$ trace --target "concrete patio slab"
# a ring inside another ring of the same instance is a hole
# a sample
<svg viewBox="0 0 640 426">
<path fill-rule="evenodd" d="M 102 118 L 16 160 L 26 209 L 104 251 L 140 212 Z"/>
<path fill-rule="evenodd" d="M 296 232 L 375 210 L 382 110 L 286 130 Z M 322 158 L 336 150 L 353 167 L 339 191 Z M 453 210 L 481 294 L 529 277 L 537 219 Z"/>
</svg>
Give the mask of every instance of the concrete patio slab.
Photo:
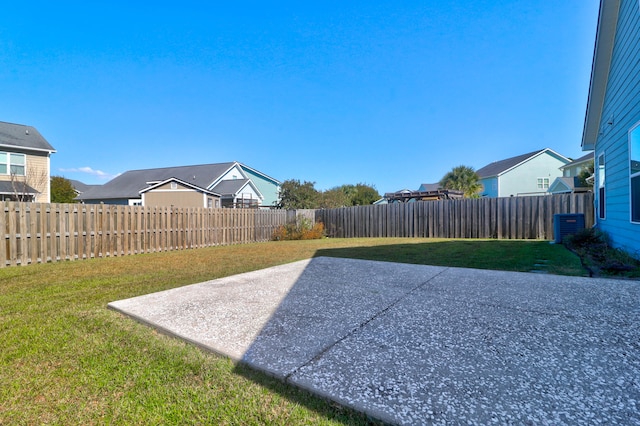
<svg viewBox="0 0 640 426">
<path fill-rule="evenodd" d="M 507 423 L 560 424 L 640 424 L 640 282 L 413 265 L 335 258 L 316 258 L 125 300 L 109 303 L 109 307 L 160 329 L 387 422 L 396 424 Z"/>
</svg>

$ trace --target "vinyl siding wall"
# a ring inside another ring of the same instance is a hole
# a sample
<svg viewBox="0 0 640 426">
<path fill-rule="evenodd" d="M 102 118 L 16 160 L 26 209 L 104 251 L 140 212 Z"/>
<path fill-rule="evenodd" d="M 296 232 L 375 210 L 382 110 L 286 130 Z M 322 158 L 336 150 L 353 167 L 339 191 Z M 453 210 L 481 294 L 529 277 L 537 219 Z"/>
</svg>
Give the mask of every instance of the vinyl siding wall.
<svg viewBox="0 0 640 426">
<path fill-rule="evenodd" d="M 258 194 L 254 191 L 250 184 L 247 184 L 239 191 L 236 197 L 236 199 L 247 199 L 260 200 L 260 198 Z"/>
<path fill-rule="evenodd" d="M 480 183 L 483 185 L 483 189 L 481 192 L 481 196 L 484 197 L 494 198 L 498 197 L 498 177 L 490 177 L 488 178 L 480 179 Z"/>
<path fill-rule="evenodd" d="M 586 167 L 588 163 L 580 163 L 582 164 L 574 165 L 572 166 L 564 169 L 563 174 L 564 177 L 574 177 L 579 175 L 582 170 Z"/>
<path fill-rule="evenodd" d="M 26 154 L 26 177 L 15 177 L 18 181 L 22 182 L 26 179 L 27 184 L 41 193 L 36 196 L 36 202 L 41 202 L 46 203 L 50 202 L 50 159 L 48 154 L 44 154 L 40 155 L 27 152 L 27 151 L 16 150 L 8 151 L 10 150 L 0 150 L 0 151 L 9 152 L 14 152 Z M 11 175 L 0 175 L 0 180 L 5 181 L 11 181 Z"/>
<path fill-rule="evenodd" d="M 605 191 L 606 209 L 606 218 L 598 221 L 598 227 L 610 235 L 614 243 L 633 252 L 640 252 L 640 224 L 634 224 L 630 222 L 629 158 L 628 132 L 640 119 L 640 8 L 638 0 L 623 0 L 621 3 L 609 78 L 603 108 L 600 135 L 596 144 L 595 157 L 596 159 L 604 152 L 606 165 Z M 613 124 L 607 123 L 613 118 Z M 596 198 L 596 207 L 599 204 Z"/>
<path fill-rule="evenodd" d="M 207 207 L 207 199 L 211 199 L 213 208 L 216 206 L 216 201 L 220 198 L 211 196 L 187 187 L 178 184 L 176 189 L 172 189 L 171 182 L 168 183 L 148 191 L 143 194 L 143 205 L 148 207 L 163 206 L 190 207 L 196 207 L 200 208 Z"/>
<path fill-rule="evenodd" d="M 219 181 L 224 180 L 243 179 L 245 175 L 244 174 L 240 169 L 238 166 L 234 166 L 224 175 L 223 176 Z"/>
<path fill-rule="evenodd" d="M 257 188 L 264 197 L 264 200 L 262 200 L 262 206 L 268 207 L 273 206 L 279 202 L 279 186 L 272 181 L 267 179 L 262 176 L 251 171 L 243 168 L 244 173 L 248 176 Z"/>
<path fill-rule="evenodd" d="M 538 178 L 548 178 L 550 186 L 556 178 L 563 176 L 559 168 L 568 163 L 547 152 L 545 152 L 508 171 L 500 176 L 499 191 L 499 196 L 502 197 L 516 196 L 528 194 L 545 193 L 549 188 L 538 188 L 537 183 Z"/>
</svg>

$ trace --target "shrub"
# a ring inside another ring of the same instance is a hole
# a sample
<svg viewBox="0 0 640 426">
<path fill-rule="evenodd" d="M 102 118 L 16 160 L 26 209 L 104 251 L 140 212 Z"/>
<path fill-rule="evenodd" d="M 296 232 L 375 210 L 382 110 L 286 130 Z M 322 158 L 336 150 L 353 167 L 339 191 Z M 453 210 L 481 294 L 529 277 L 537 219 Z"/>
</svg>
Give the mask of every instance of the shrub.
<svg viewBox="0 0 640 426">
<path fill-rule="evenodd" d="M 580 231 L 575 234 L 566 236 L 563 242 L 570 248 L 574 249 L 585 248 L 596 246 L 609 246 L 609 239 L 607 234 L 595 228 L 588 228 Z"/>
<path fill-rule="evenodd" d="M 567 248 L 579 255 L 584 266 L 589 269 L 592 275 L 599 275 L 603 273 L 607 275 L 637 277 L 640 273 L 640 261 L 623 250 L 613 247 L 607 234 L 597 229 L 592 228 L 583 230 L 573 235 L 570 235 L 564 238 L 563 242 Z"/>
<path fill-rule="evenodd" d="M 311 220 L 301 215 L 299 215 L 295 223 L 288 224 L 279 226 L 274 232 L 271 239 L 275 241 L 290 240 L 302 240 L 319 239 L 324 237 L 324 225 L 320 222 L 313 224 Z"/>
</svg>

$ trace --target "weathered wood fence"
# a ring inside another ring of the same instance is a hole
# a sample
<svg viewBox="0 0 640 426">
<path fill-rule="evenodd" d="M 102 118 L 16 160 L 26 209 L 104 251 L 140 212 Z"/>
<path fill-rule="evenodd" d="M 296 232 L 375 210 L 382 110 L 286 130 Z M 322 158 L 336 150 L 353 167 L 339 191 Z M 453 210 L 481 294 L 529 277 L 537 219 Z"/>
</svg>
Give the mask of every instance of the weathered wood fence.
<svg viewBox="0 0 640 426">
<path fill-rule="evenodd" d="M 287 211 L 281 210 L 183 208 L 69 204 L 52 204 L 0 202 L 0 230 L 5 239 L 0 244 L 0 267 L 50 262 L 119 256 L 213 246 L 268 241 L 277 227 L 293 221 L 300 215 L 313 220 L 323 222 L 328 236 L 345 238 L 362 237 L 494 238 L 499 239 L 553 239 L 553 216 L 559 213 L 585 213 L 585 226 L 592 227 L 594 215 L 593 195 L 589 193 L 525 197 L 431 201 L 354 207 L 335 209 Z"/>
<path fill-rule="evenodd" d="M 328 236 L 345 238 L 360 237 L 410 237 L 457 238 L 532 239 L 553 240 L 553 214 L 572 213 L 585 213 L 585 227 L 593 226 L 594 210 L 593 193 L 563 194 L 542 196 L 448 200 L 351 207 L 347 208 L 316 210 L 316 221 L 322 221 Z"/>
<path fill-rule="evenodd" d="M 0 202 L 0 227 L 5 239 L 0 245 L 0 267 L 15 265 L 118 256 L 252 242 L 268 241 L 276 228 L 296 218 L 296 211 L 273 210 L 148 207 L 104 205 L 21 203 L 16 202 Z"/>
</svg>

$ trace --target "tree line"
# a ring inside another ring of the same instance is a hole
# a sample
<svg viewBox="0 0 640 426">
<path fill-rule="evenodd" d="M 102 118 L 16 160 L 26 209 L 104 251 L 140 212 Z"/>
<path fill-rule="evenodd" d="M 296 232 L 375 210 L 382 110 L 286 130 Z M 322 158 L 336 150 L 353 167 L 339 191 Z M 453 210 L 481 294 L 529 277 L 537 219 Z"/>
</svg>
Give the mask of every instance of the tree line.
<svg viewBox="0 0 640 426">
<path fill-rule="evenodd" d="M 362 205 L 368 205 L 382 198 L 374 186 L 361 183 L 355 185 L 351 184 L 346 184 L 323 191 L 315 189 L 315 182 L 306 181 L 302 182 L 296 179 L 290 179 L 283 182 L 281 186 L 280 201 L 276 207 L 284 209 L 308 209 L 335 208 Z"/>
</svg>

